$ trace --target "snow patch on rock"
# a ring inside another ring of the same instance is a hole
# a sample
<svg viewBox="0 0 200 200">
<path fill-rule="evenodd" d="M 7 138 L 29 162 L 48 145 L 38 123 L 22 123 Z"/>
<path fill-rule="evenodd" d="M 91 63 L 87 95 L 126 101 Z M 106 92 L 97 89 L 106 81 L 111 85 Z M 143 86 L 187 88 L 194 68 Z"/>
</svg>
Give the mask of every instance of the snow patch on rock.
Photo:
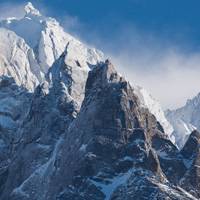
<svg viewBox="0 0 200 200">
<path fill-rule="evenodd" d="M 110 200 L 111 197 L 115 190 L 120 186 L 128 182 L 126 181 L 130 178 L 131 174 L 131 170 L 129 170 L 129 171 L 121 175 L 119 175 L 115 177 L 112 179 L 108 179 L 109 183 L 108 184 L 100 182 L 99 182 L 92 180 L 91 181 L 96 187 L 101 189 L 101 190 L 105 196 L 105 200 Z"/>
</svg>

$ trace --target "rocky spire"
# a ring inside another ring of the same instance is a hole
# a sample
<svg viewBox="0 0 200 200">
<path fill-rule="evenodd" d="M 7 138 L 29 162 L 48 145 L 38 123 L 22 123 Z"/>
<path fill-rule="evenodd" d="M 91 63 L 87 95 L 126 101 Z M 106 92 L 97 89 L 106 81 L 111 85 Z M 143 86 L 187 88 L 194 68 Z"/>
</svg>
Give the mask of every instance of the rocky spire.
<svg viewBox="0 0 200 200">
<path fill-rule="evenodd" d="M 193 158 L 195 157 L 194 154 L 196 155 L 199 150 L 200 140 L 200 133 L 196 130 L 194 130 L 189 137 L 186 143 L 181 152 L 185 158 Z"/>
</svg>

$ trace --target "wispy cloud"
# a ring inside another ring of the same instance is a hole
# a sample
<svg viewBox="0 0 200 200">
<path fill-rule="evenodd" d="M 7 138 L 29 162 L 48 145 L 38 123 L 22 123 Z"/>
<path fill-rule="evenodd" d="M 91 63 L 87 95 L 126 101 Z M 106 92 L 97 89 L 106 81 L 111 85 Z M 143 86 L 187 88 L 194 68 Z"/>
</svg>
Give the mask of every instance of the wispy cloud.
<svg viewBox="0 0 200 200">
<path fill-rule="evenodd" d="M 23 7 L 25 5 L 21 4 L 17 3 L 18 4 L 14 3 L 0 3 L 0 20 L 10 17 L 14 17 L 19 18 L 23 17 L 25 13 Z"/>
<path fill-rule="evenodd" d="M 112 56 L 114 62 L 118 67 L 120 72 L 125 75 L 128 79 L 130 81 L 134 84 L 140 85 L 147 89 L 151 94 L 161 102 L 164 108 L 176 108 L 185 104 L 186 100 L 196 95 L 200 90 L 200 78 L 199 80 L 200 69 L 199 65 L 200 61 L 200 54 L 194 54 L 189 55 L 171 50 L 172 51 L 166 52 L 162 56 L 162 52 L 157 52 L 156 56 L 149 58 L 149 55 L 142 54 L 142 55 L 138 57 L 132 54 L 131 53 L 130 58 L 128 55 Z"/>
<path fill-rule="evenodd" d="M 127 25 L 127 29 L 123 30 L 116 35 L 110 42 L 101 40 L 95 36 L 91 41 L 93 43 L 97 42 L 111 58 L 118 70 L 134 85 L 140 85 L 149 91 L 154 97 L 160 101 L 164 109 L 170 108 L 172 109 L 184 105 L 188 98 L 191 98 L 200 92 L 200 52 L 189 52 L 187 45 L 179 45 L 174 41 L 167 39 L 167 37 L 158 37 L 156 34 L 138 30 L 136 27 L 130 29 Z"/>
</svg>

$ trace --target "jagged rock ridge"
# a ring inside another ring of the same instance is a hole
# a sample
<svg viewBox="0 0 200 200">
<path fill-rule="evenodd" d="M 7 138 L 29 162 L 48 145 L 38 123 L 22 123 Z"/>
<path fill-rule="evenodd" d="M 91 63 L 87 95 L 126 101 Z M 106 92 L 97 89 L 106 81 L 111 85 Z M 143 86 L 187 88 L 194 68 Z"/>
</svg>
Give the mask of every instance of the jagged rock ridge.
<svg viewBox="0 0 200 200">
<path fill-rule="evenodd" d="M 76 100 L 71 99 L 67 89 L 71 86 L 66 84 L 64 90 L 62 80 L 58 80 L 49 86 L 49 91 L 47 92 L 48 83 L 38 86 L 33 97 L 32 103 L 29 111 L 20 130 L 22 136 L 21 141 L 14 149 L 14 159 L 8 166 L 9 172 L 6 177 L 4 173 L 4 183 L 1 197 L 4 199 L 29 199 L 33 200 L 54 199 L 81 199 L 85 200 L 94 199 L 145 199 L 150 197 L 153 199 L 199 199 L 198 185 L 193 184 L 192 194 L 183 180 L 191 176 L 188 175 L 192 166 L 188 166 L 186 160 L 192 158 L 196 166 L 199 155 L 194 152 L 187 153 L 191 142 L 186 143 L 185 150 L 179 152 L 178 150 L 163 132 L 161 125 L 157 122 L 156 118 L 140 105 L 140 101 L 134 92 L 134 90 L 126 80 L 118 75 L 116 71 L 110 62 L 106 61 L 105 63 L 99 63 L 89 74 L 86 85 L 86 94 L 80 112 L 76 108 Z M 198 152 L 198 140 L 199 132 L 194 132 L 191 136 L 197 147 Z"/>
<path fill-rule="evenodd" d="M 68 45 L 68 56 L 66 62 L 69 67 L 78 66 L 87 73 L 92 67 L 92 66 L 101 61 L 104 61 L 104 57 L 103 53 L 82 43 L 78 40 L 69 34 L 65 32 L 56 20 L 52 18 L 43 16 L 30 2 L 24 8 L 25 12 L 25 16 L 21 19 L 11 18 L 6 19 L 0 22 L 0 27 L 3 27 L 4 29 L 8 29 L 18 35 L 19 39 L 23 40 L 29 50 L 28 55 L 24 54 L 28 58 L 26 63 L 24 64 L 21 63 L 21 55 L 15 57 L 16 62 L 8 58 L 9 67 L 4 67 L 3 71 L 7 71 L 7 69 L 11 69 L 13 71 L 12 75 L 16 81 L 18 85 L 24 85 L 27 89 L 32 91 L 37 85 L 45 80 L 45 76 L 53 64 L 60 56 L 65 50 Z M 160 105 L 142 88 L 138 88 L 138 90 L 135 90 L 141 98 L 145 107 L 146 107 L 155 115 L 162 125 L 165 131 L 173 141 L 171 137 L 172 128 L 166 119 Z M 34 78 L 28 78 L 18 75 L 21 74 L 25 74 L 27 70 Z M 13 61 L 15 68 L 20 69 L 17 74 L 15 69 L 13 70 Z M 18 45 L 14 45 L 14 48 L 18 50 Z M 30 70 L 25 68 L 27 65 L 30 66 Z M 6 45 L 11 52 L 10 45 Z M 79 90 L 78 93 L 82 93 Z M 84 78 L 85 82 L 87 80 Z M 4 51 L 1 52 L 4 54 Z M 5 72 L 3 73 L 5 76 Z M 82 87 L 84 88 L 84 84 Z"/>
<path fill-rule="evenodd" d="M 200 114 L 199 110 L 200 106 L 200 94 L 197 95 L 197 96 L 192 99 L 187 101 L 186 105 L 182 107 L 175 110 L 170 110 L 166 111 L 166 116 L 168 120 L 172 125 L 174 129 L 173 133 L 171 134 L 176 138 L 176 142 L 179 147 L 182 148 L 189 136 L 192 131 L 197 129 L 200 130 L 200 123 L 199 118 L 200 120 Z"/>
<path fill-rule="evenodd" d="M 57 22 L 53 19 L 44 17 L 30 3 L 25 7 L 26 15 L 22 20 L 15 19 L 3 21 L 1 25 L 15 32 L 22 37 L 26 47 L 32 52 L 34 65 L 27 64 L 23 69 L 29 65 L 33 75 L 37 78 L 36 83 L 41 81 L 32 94 L 26 84 L 17 81 L 16 75 L 12 73 L 13 79 L 6 74 L 0 78 L 0 93 L 1 101 L 6 103 L 1 106 L 0 121 L 0 146 L 1 150 L 0 173 L 0 199 L 8 200 L 88 200 L 95 199 L 99 200 L 144 199 L 171 199 L 178 200 L 199 199 L 199 134 L 196 130 L 192 133 L 183 149 L 179 151 L 171 141 L 161 125 L 147 107 L 138 94 L 138 89 L 131 86 L 124 78 L 119 75 L 109 60 L 103 61 L 102 54 L 94 49 L 89 48 L 64 32 Z M 40 33 L 36 40 L 31 34 L 27 39 L 19 29 L 20 24 L 28 26 L 35 24 L 39 28 L 33 28 Z M 42 44 L 48 44 L 47 48 Z M 11 69 L 13 64 L 10 62 Z"/>
</svg>

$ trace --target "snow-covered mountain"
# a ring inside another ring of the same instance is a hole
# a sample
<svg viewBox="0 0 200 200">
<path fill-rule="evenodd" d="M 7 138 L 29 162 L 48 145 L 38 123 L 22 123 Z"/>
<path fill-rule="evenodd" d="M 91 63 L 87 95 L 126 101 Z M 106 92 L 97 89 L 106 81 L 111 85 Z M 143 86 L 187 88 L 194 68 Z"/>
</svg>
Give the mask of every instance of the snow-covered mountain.
<svg viewBox="0 0 200 200">
<path fill-rule="evenodd" d="M 176 139 L 176 141 L 177 145 L 181 148 L 185 143 L 192 131 L 196 129 L 200 130 L 200 92 L 197 96 L 192 99 L 188 100 L 186 104 L 182 107 L 175 110 L 167 110 L 166 112 L 166 116 L 168 120 L 172 125 L 174 129 L 173 135 Z"/>
<path fill-rule="evenodd" d="M 104 60 L 103 53 L 86 45 L 67 33 L 63 29 L 55 19 L 44 16 L 29 2 L 25 7 L 25 15 L 22 19 L 10 18 L 0 22 L 0 133 L 0 200 L 85 200 L 160 199 L 195 200 L 200 198 L 199 189 L 200 170 L 198 166 L 200 161 L 199 153 L 200 135 L 196 130 L 192 133 L 181 152 L 173 143 L 173 129 L 166 119 L 160 105 L 147 91 L 140 87 L 132 87 L 129 82 L 118 73 L 110 60 Z M 195 182 L 192 180 L 195 174 Z"/>
<path fill-rule="evenodd" d="M 81 68 L 88 70 L 90 65 L 95 65 L 99 61 L 103 61 L 103 53 L 80 42 L 80 41 L 64 31 L 64 30 L 55 19 L 48 17 L 42 16 L 38 10 L 34 8 L 32 4 L 28 3 L 25 7 L 25 15 L 22 19 L 10 18 L 1 21 L 0 26 L 4 28 L 14 32 L 13 35 L 17 35 L 25 41 L 27 52 L 30 48 L 32 58 L 29 61 L 29 65 L 33 72 L 38 78 L 40 82 L 42 78 L 48 71 L 48 70 L 64 51 L 68 44 L 68 62 L 69 66 L 75 65 L 79 64 Z M 16 41 L 13 48 L 11 45 L 6 45 L 11 52 L 14 47 L 16 49 L 20 48 L 19 44 L 15 45 Z M 21 60 L 21 55 L 17 56 L 16 54 L 16 59 Z M 9 56 L 9 62 L 13 65 L 12 61 Z M 7 37 L 5 33 L 3 37 Z M 38 66 L 40 67 L 40 71 L 38 70 Z M 11 37 L 10 35 L 7 40 Z M 16 40 L 15 38 L 11 40 Z M 25 56 L 28 58 L 28 55 Z M 4 51 L 1 52 L 4 53 Z"/>
<path fill-rule="evenodd" d="M 93 48 L 88 47 L 72 36 L 64 31 L 64 30 L 55 19 L 48 17 L 43 16 L 30 2 L 24 8 L 25 12 L 25 16 L 21 19 L 11 18 L 4 20 L 0 23 L 0 27 L 4 27 L 4 31 L 9 31 L 14 35 L 23 41 L 25 45 L 29 52 L 25 52 L 24 55 L 27 59 L 21 59 L 22 55 L 14 55 L 17 62 L 21 62 L 27 60 L 24 64 L 25 66 L 29 66 L 30 69 L 26 69 L 27 73 L 33 73 L 26 78 L 30 82 L 24 83 L 26 79 L 22 76 L 25 68 L 21 63 L 17 64 L 18 73 L 11 75 L 12 77 L 16 77 L 16 82 L 26 86 L 26 88 L 33 90 L 38 83 L 44 81 L 44 77 L 48 70 L 64 51 L 67 45 L 68 56 L 65 63 L 70 66 L 75 66 L 79 65 L 82 69 L 88 72 L 93 65 L 100 61 L 104 61 L 104 57 L 103 53 Z M 142 101 L 142 105 L 148 108 L 156 117 L 163 127 L 165 131 L 170 137 L 172 141 L 174 140 L 171 136 L 172 128 L 166 119 L 163 112 L 161 107 L 158 102 L 151 97 L 143 88 L 136 87 L 136 91 L 140 97 Z M 8 50 L 6 51 L 12 51 L 13 48 L 18 49 L 18 44 L 6 45 L 8 44 L 4 44 Z M 11 63 L 11 70 L 16 62 L 13 61 L 8 56 L 7 63 Z M 7 66 L 6 68 L 2 70 L 8 70 Z M 7 37 L 5 33 L 3 37 Z M 11 49 L 12 45 L 15 46 Z M 16 70 L 13 70 L 14 74 Z M 84 84 L 82 86 L 84 89 Z M 3 40 L 5 39 L 1 37 Z M 21 74 L 20 76 L 17 74 Z M 86 83 L 86 77 L 85 80 Z"/>
<path fill-rule="evenodd" d="M 52 77 L 57 80 L 62 78 L 62 85 L 70 84 L 69 95 L 79 101 L 77 101 L 79 108 L 84 97 L 84 90 L 88 72 L 94 65 L 103 60 L 103 53 L 84 44 L 69 34 L 65 32 L 56 20 L 48 17 L 42 16 L 38 10 L 34 8 L 32 4 L 29 3 L 24 7 L 25 13 L 24 17 L 20 19 L 10 18 L 0 21 L 0 73 L 2 85 L 0 93 L 1 98 L 0 113 L 0 128 L 8 127 L 7 133 L 10 129 L 11 124 L 13 129 L 19 126 L 19 121 L 15 117 L 20 110 L 19 105 L 24 105 L 24 111 L 28 110 L 23 100 L 28 94 L 22 95 L 20 94 L 26 91 L 25 93 L 33 93 L 36 87 L 44 82 L 48 89 L 52 83 Z M 57 73 L 56 65 L 59 68 L 63 68 L 63 77 Z M 8 145 L 13 138 L 13 136 L 5 139 Z M 61 54 L 67 54 L 64 59 L 60 58 Z M 7 136 L 11 136 L 13 134 L 7 134 Z M 48 75 L 48 81 L 45 80 Z M 67 68 L 65 70 L 63 65 Z M 17 108 L 19 109 L 15 114 Z M 48 70 L 52 67 L 51 71 Z M 13 131 L 14 134 L 17 131 Z"/>
</svg>

